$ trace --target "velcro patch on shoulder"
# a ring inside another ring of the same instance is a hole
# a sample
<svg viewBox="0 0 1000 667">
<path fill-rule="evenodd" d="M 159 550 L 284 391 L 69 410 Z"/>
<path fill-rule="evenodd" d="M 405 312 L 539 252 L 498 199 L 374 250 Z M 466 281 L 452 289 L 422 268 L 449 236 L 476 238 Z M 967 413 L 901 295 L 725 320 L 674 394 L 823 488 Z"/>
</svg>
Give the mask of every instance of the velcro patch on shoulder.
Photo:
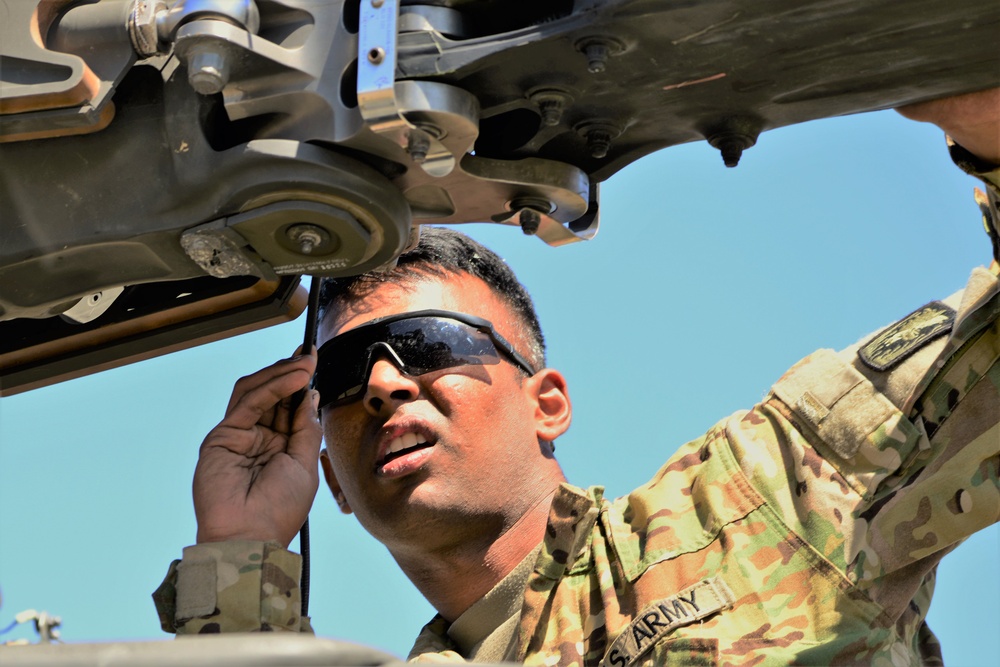
<svg viewBox="0 0 1000 667">
<path fill-rule="evenodd" d="M 887 371 L 931 341 L 951 330 L 955 319 L 955 310 L 941 302 L 932 302 L 918 309 L 878 334 L 860 349 L 859 356 L 866 365 L 877 371 Z"/>
<path fill-rule="evenodd" d="M 627 667 L 633 664 L 663 637 L 678 627 L 700 620 L 732 605 L 733 599 L 732 593 L 718 576 L 703 581 L 677 594 L 659 600 L 644 608 L 614 641 L 601 663 L 601 667 Z"/>
</svg>

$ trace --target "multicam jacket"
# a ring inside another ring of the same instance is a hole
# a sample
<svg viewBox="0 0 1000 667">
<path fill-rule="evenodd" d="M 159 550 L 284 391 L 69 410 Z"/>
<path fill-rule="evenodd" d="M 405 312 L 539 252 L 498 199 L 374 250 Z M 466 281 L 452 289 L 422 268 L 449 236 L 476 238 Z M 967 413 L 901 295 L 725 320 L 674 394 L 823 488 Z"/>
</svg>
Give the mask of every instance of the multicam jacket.
<svg viewBox="0 0 1000 667">
<path fill-rule="evenodd" d="M 604 499 L 601 488 L 561 487 L 553 500 L 546 537 L 524 594 L 514 657 L 527 665 L 593 666 L 749 664 L 940 664 L 940 649 L 925 622 L 938 561 L 970 534 L 1000 519 L 1000 284 L 997 265 L 975 271 L 963 293 L 928 305 L 844 352 L 818 351 L 789 370 L 757 407 L 720 422 L 703 437 L 683 446 L 648 483 L 616 501 Z M 298 558 L 271 544 L 195 546 L 161 588 L 159 608 L 165 629 L 187 633 L 308 627 L 298 614 Z M 417 639 L 410 658 L 458 658 L 441 617 L 427 624 Z M 998 170 L 987 175 L 993 204 L 983 201 L 988 231 L 995 231 Z"/>
</svg>

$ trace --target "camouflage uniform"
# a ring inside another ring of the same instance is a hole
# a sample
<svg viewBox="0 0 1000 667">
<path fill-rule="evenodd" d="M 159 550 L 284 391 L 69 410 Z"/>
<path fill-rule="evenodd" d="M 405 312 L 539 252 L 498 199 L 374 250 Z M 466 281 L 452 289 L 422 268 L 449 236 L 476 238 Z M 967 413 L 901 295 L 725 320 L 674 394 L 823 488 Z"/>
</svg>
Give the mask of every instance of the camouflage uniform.
<svg viewBox="0 0 1000 667">
<path fill-rule="evenodd" d="M 513 658 L 528 665 L 873 664 L 940 664 L 940 648 L 925 622 L 938 561 L 970 534 L 1000 519 L 1000 283 L 995 262 L 992 270 L 976 269 L 963 293 L 925 307 L 842 353 L 821 349 L 790 369 L 758 406 L 721 422 L 701 438 L 683 446 L 649 483 L 614 501 L 604 499 L 601 487 L 584 490 L 564 484 L 552 502 L 546 537 L 524 593 Z M 298 615 L 298 559 L 273 544 L 199 546 L 202 565 L 173 566 L 158 604 L 165 629 L 183 633 L 307 628 Z M 445 620 L 437 616 L 420 633 L 410 658 L 459 659 Z M 995 217 L 1000 169 L 986 175 Z M 183 593 L 191 585 L 200 585 L 204 599 L 192 601 Z M 970 172 L 977 167 L 956 147 L 956 161 Z M 984 208 L 988 229 L 995 226 L 988 203 Z"/>
</svg>

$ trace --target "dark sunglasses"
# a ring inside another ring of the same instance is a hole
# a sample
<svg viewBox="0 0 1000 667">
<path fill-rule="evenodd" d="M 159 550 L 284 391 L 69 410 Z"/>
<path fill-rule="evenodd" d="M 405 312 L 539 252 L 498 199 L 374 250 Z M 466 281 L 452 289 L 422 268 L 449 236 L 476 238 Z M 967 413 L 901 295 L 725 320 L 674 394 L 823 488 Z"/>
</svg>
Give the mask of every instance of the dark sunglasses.
<svg viewBox="0 0 1000 667">
<path fill-rule="evenodd" d="M 531 364 L 513 348 L 511 344 L 497 332 L 489 321 L 466 314 L 440 310 L 422 310 L 380 318 L 338 335 L 320 347 L 314 386 L 320 393 L 320 407 L 344 405 L 362 398 L 372 367 L 379 357 L 386 356 L 404 373 L 412 376 L 463 365 L 499 365 L 501 353 L 530 376 L 534 374 Z"/>
</svg>

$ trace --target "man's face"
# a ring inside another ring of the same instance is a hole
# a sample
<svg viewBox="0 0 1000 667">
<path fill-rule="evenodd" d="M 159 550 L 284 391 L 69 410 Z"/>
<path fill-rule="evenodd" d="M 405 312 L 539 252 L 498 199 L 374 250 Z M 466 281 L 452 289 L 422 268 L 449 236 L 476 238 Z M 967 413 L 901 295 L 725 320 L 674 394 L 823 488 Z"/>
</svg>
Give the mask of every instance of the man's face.
<svg viewBox="0 0 1000 667">
<path fill-rule="evenodd" d="M 451 367 L 417 376 L 404 375 L 385 355 L 374 362 L 364 398 L 344 406 L 325 408 L 322 414 L 327 452 L 324 469 L 334 494 L 340 490 L 364 527 L 387 546 L 412 544 L 412 540 L 468 539 L 463 526 L 473 532 L 505 530 L 529 507 L 547 495 L 561 479 L 553 481 L 552 470 L 559 471 L 548 450 L 539 444 L 539 438 L 553 435 L 539 424 L 538 378 L 528 379 L 503 356 L 497 365 Z M 402 285 L 384 284 L 325 323 L 322 341 L 379 317 L 427 309 L 440 309 L 470 314 L 486 319 L 523 354 L 528 348 L 517 334 L 516 315 L 480 280 L 464 273 L 441 278 L 428 278 Z"/>
</svg>

